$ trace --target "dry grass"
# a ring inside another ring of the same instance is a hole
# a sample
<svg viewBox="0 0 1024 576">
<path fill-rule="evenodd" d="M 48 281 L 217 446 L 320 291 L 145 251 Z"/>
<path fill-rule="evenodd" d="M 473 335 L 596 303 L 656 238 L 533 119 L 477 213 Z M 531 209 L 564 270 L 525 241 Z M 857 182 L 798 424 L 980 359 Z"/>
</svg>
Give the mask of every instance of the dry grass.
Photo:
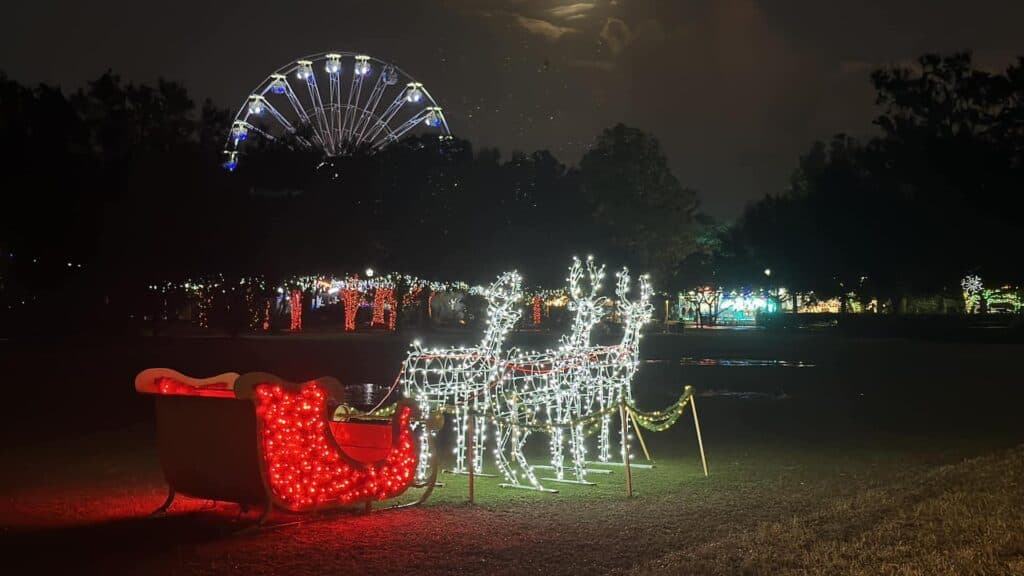
<svg viewBox="0 0 1024 576">
<path fill-rule="evenodd" d="M 1024 448 L 1020 448 L 908 474 L 891 484 L 857 490 L 851 494 L 825 499 L 806 513 L 789 515 L 759 524 L 748 530 L 735 530 L 714 539 L 670 553 L 636 568 L 635 574 L 898 574 L 902 575 L 969 574 L 1024 574 Z"/>
</svg>

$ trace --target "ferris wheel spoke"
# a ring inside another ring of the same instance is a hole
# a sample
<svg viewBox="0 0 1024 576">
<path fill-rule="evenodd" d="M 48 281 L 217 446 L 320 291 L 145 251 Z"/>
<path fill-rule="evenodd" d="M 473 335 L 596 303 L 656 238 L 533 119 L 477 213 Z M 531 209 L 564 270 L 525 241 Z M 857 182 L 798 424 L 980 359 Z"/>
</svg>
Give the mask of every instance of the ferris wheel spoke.
<svg viewBox="0 0 1024 576">
<path fill-rule="evenodd" d="M 261 129 L 258 127 L 248 123 L 248 130 L 257 134 L 257 135 L 270 141 L 277 140 L 274 136 L 266 131 Z"/>
<path fill-rule="evenodd" d="M 373 141 L 385 128 L 407 101 L 403 90 L 388 107 L 377 121 L 373 128 L 367 136 L 361 137 L 357 143 L 360 144 L 365 141 Z"/>
<path fill-rule="evenodd" d="M 383 71 L 379 76 L 367 100 L 366 106 L 362 109 L 362 113 L 354 123 L 352 139 L 356 144 L 361 141 L 367 129 L 386 88 L 387 85 Z"/>
<path fill-rule="evenodd" d="M 320 126 L 321 137 L 325 143 L 326 151 L 330 154 L 335 154 L 335 143 L 324 108 L 323 103 L 315 77 L 311 75 L 307 79 L 307 86 L 309 91 L 317 121 Z"/>
<path fill-rule="evenodd" d="M 344 141 L 351 141 L 354 130 L 354 124 L 355 120 L 354 111 L 355 111 L 361 96 L 361 90 L 364 76 L 354 71 L 349 93 L 348 98 L 348 103 L 345 110 L 344 124 L 342 130 L 342 137 Z"/>
<path fill-rule="evenodd" d="M 325 67 L 329 80 L 329 107 L 326 111 L 331 138 L 335 145 L 335 153 L 340 153 L 342 127 L 341 108 L 341 89 L 342 55 L 337 53 L 327 54 Z"/>
<path fill-rule="evenodd" d="M 303 123 L 307 124 L 311 124 L 310 118 L 301 104 L 290 83 L 286 80 L 284 80 L 285 88 L 285 94 L 294 111 Z"/>
<path fill-rule="evenodd" d="M 293 133 L 295 132 L 295 128 L 288 119 L 284 116 L 268 101 L 264 101 L 264 105 L 270 113 L 288 132 Z"/>
<path fill-rule="evenodd" d="M 377 149 L 390 142 L 392 142 L 400 138 L 406 133 L 417 125 L 425 120 L 432 111 L 429 109 L 423 109 L 417 113 L 400 126 L 394 130 L 389 132 L 387 135 L 373 143 L 373 148 Z"/>
</svg>

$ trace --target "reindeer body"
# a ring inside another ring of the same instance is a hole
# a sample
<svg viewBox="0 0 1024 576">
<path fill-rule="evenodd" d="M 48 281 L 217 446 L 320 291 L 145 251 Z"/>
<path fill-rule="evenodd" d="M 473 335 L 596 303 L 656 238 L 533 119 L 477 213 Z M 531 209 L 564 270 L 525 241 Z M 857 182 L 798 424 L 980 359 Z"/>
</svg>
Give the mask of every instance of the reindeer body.
<svg viewBox="0 0 1024 576">
<path fill-rule="evenodd" d="M 484 412 L 489 410 L 492 384 L 499 378 L 503 368 L 501 359 L 504 342 L 521 313 L 516 306 L 521 297 L 521 279 L 517 273 L 511 272 L 501 275 L 485 294 L 488 301 L 487 329 L 479 346 L 438 349 L 424 349 L 416 342 L 403 364 L 401 378 L 405 395 L 418 403 L 423 423 L 445 408 L 453 408 L 455 413 L 457 446 L 455 472 L 466 472 L 466 435 L 469 411 Z M 485 433 L 485 420 L 479 418 L 473 455 L 474 471 L 478 472 L 482 470 Z M 425 427 L 421 441 L 417 479 L 421 480 L 426 477 L 429 458 L 429 441 Z"/>
<path fill-rule="evenodd" d="M 645 276 L 640 279 L 640 302 L 629 302 L 629 274 L 625 269 L 617 275 L 617 307 L 625 325 L 621 343 L 610 346 L 594 346 L 591 342 L 592 328 L 605 317 L 606 299 L 598 295 L 605 267 L 597 268 L 589 258 L 586 267 L 591 289 L 586 294 L 579 284 L 585 275 L 581 261 L 575 258 L 569 276 L 571 307 L 575 312 L 571 332 L 561 338 L 561 347 L 543 352 L 502 351 L 508 334 L 522 313 L 517 304 L 521 298 L 520 277 L 514 272 L 504 274 L 487 290 L 488 316 L 485 335 L 479 346 L 427 350 L 416 343 L 403 364 L 401 379 L 405 395 L 419 404 L 421 423 L 445 409 L 454 411 L 456 427 L 455 472 L 466 472 L 466 434 L 469 413 L 492 415 L 495 429 L 497 465 L 510 484 L 523 487 L 517 467 L 532 488 L 544 489 L 522 451 L 531 430 L 540 426 L 549 431 L 552 462 L 557 480 L 564 481 L 564 429 L 569 428 L 570 456 L 576 482 L 586 482 L 586 450 L 583 426 L 570 424 L 631 397 L 630 383 L 636 372 L 640 331 L 651 315 L 650 286 Z M 473 449 L 473 471 L 481 473 L 486 435 L 484 418 L 478 418 Z M 600 459 L 607 462 L 610 452 L 610 414 L 602 415 L 599 441 Z M 417 478 L 422 480 L 427 473 L 430 446 L 429 431 L 424 427 Z"/>
<path fill-rule="evenodd" d="M 552 462 L 556 480 L 564 482 L 564 429 L 568 426 L 572 464 L 576 483 L 586 482 L 586 451 L 584 430 L 579 420 L 596 412 L 603 412 L 599 440 L 600 459 L 607 462 L 610 452 L 610 414 L 605 410 L 621 401 L 631 399 L 630 384 L 637 371 L 640 331 L 651 315 L 650 286 L 646 276 L 640 279 L 640 301 L 635 303 L 628 301 L 629 275 L 625 269 L 618 274 L 617 306 L 625 325 L 622 340 L 614 346 L 590 346 L 590 331 L 603 316 L 604 299 L 595 297 L 604 270 L 591 267 L 591 294 L 584 300 L 576 282 L 579 265 L 578 259 L 570 270 L 570 293 L 577 312 L 572 333 L 562 340 L 563 347 L 542 353 L 514 354 L 508 358 L 504 374 L 495 395 L 497 422 L 513 421 L 511 434 L 498 434 L 499 463 L 510 482 L 519 483 L 503 453 L 508 449 L 534 488 L 542 488 L 522 452 L 529 430 L 518 430 L 515 422 L 532 426 L 548 424 Z"/>
</svg>

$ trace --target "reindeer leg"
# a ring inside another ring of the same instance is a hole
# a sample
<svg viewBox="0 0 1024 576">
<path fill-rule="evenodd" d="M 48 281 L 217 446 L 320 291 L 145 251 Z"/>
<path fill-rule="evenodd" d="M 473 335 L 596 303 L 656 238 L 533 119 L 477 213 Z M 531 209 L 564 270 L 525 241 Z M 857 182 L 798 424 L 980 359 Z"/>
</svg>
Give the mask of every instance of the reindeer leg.
<svg viewBox="0 0 1024 576">
<path fill-rule="evenodd" d="M 554 474 L 556 480 L 562 480 L 564 476 L 563 432 L 561 428 L 552 428 L 549 439 L 551 454 L 551 463 Z M 561 412 L 561 406 L 557 406 L 556 416 L 553 420 L 551 413 L 551 407 L 548 405 L 547 414 L 549 423 L 554 422 L 560 423 L 562 421 Z"/>
<path fill-rule="evenodd" d="M 456 439 L 456 461 L 453 472 L 462 474 L 466 472 L 465 459 L 466 461 L 466 427 L 468 424 L 468 420 L 465 409 L 457 404 L 455 415 Z"/>
<path fill-rule="evenodd" d="M 417 464 L 416 475 L 415 479 L 417 484 L 423 484 L 427 479 L 432 460 L 431 445 L 431 435 L 435 433 L 428 424 L 431 420 L 433 415 L 429 412 L 429 406 L 425 404 L 421 404 L 421 412 L 424 416 L 424 420 L 419 423 L 420 432 L 419 443 L 419 458 Z"/>
<path fill-rule="evenodd" d="M 504 485 L 515 487 L 519 485 L 517 476 L 510 465 L 506 455 L 506 451 L 511 435 L 511 431 L 506 429 L 500 422 L 495 422 L 495 433 L 497 438 L 495 454 L 496 456 L 496 463 L 499 469 L 504 476 L 508 484 Z"/>
<path fill-rule="evenodd" d="M 531 465 L 527 461 L 523 452 L 523 448 L 526 440 L 529 434 L 528 432 L 520 433 L 517 427 L 513 426 L 512 442 L 516 460 L 520 468 L 530 483 L 532 488 L 539 491 L 554 493 L 558 491 L 544 488 L 540 481 L 536 476 Z"/>
<path fill-rule="evenodd" d="M 582 424 L 576 424 L 571 430 L 571 447 L 573 459 L 574 473 L 578 482 L 586 482 L 586 450 Z"/>
<path fill-rule="evenodd" d="M 604 414 L 601 419 L 601 426 L 599 436 L 599 458 L 600 462 L 608 462 L 610 459 L 611 448 L 610 443 L 610 415 Z M 602 410 L 603 408 L 603 401 L 602 403 Z"/>
<path fill-rule="evenodd" d="M 483 474 L 483 469 L 486 440 L 485 431 L 486 433 L 486 419 L 484 415 L 478 413 L 474 420 L 474 428 L 473 459 L 474 473 L 478 475 Z"/>
</svg>

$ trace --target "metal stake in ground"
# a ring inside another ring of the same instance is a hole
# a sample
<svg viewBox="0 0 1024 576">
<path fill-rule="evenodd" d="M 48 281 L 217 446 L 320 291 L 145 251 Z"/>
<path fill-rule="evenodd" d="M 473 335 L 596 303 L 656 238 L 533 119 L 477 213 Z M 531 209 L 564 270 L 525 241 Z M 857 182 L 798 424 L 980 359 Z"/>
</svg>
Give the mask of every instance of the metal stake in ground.
<svg viewBox="0 0 1024 576">
<path fill-rule="evenodd" d="M 469 502 L 474 504 L 474 484 L 475 474 L 474 451 L 475 414 L 469 414 L 467 421 L 468 428 L 467 433 L 468 465 L 469 495 Z"/>
<path fill-rule="evenodd" d="M 623 464 L 626 472 L 627 486 L 628 497 L 632 498 L 633 492 L 629 453 L 628 444 L 628 431 L 627 410 L 623 399 L 620 403 L 621 437 L 621 444 L 623 460 Z"/>
</svg>

